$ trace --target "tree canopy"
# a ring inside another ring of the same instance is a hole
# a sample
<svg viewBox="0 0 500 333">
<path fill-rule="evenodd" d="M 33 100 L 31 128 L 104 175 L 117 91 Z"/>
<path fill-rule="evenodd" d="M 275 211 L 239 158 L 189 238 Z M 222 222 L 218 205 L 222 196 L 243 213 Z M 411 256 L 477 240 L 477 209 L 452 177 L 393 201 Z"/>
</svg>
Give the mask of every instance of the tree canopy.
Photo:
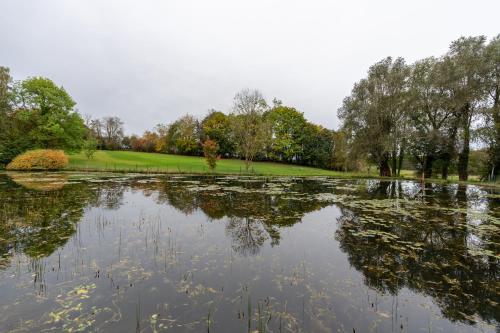
<svg viewBox="0 0 500 333">
<path fill-rule="evenodd" d="M 498 116 L 500 57 L 499 37 L 494 38 L 488 44 L 484 35 L 474 37 L 462 37 L 452 42 L 447 53 L 438 58 L 431 57 L 416 61 L 413 65 L 406 65 L 402 57 L 393 60 L 389 56 L 369 68 L 367 76 L 355 84 L 350 95 L 346 97 L 338 113 L 343 129 L 348 136 L 349 150 L 355 155 L 377 164 L 382 176 L 393 175 L 400 171 L 405 153 L 409 154 L 425 177 L 431 177 L 436 168 L 440 168 L 442 178 L 447 179 L 450 168 L 456 168 L 460 180 L 468 180 L 470 145 L 473 140 L 479 140 L 488 146 L 489 158 L 488 163 L 492 177 L 499 173 L 500 116 Z"/>
<path fill-rule="evenodd" d="M 2 113 L 2 133 L 0 137 L 0 157 L 1 163 L 7 163 L 14 157 L 25 150 L 37 148 L 63 149 L 67 151 L 76 151 L 81 148 L 86 130 L 81 116 L 74 110 L 75 102 L 63 87 L 59 87 L 49 79 L 41 77 L 35 77 L 11 84 L 11 80 L 7 70 L 3 69 L 0 87 L 0 98 Z"/>
</svg>

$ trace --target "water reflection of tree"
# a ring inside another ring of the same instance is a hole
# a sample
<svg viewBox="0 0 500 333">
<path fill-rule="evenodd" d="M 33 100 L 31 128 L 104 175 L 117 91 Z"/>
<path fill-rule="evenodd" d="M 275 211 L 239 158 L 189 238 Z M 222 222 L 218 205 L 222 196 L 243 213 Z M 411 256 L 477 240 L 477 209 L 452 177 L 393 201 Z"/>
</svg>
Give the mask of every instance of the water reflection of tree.
<svg viewBox="0 0 500 333">
<path fill-rule="evenodd" d="M 263 227 L 263 225 L 260 221 L 247 217 L 244 218 L 232 217 L 226 227 L 226 233 L 231 236 L 233 250 L 238 253 L 244 255 L 255 255 L 259 253 L 260 248 L 268 237 L 266 231 Z"/>
<path fill-rule="evenodd" d="M 267 238 L 272 246 L 280 243 L 280 228 L 291 226 L 301 221 L 305 214 L 326 206 L 327 202 L 315 200 L 313 194 L 328 191 L 326 187 L 313 180 L 303 180 L 291 182 L 270 182 L 264 179 L 260 180 L 245 181 L 235 180 L 227 181 L 222 184 L 212 178 L 205 178 L 199 177 L 194 185 L 191 180 L 186 182 L 169 180 L 154 183 L 134 182 L 133 188 L 150 188 L 154 186 L 158 191 L 158 201 L 167 203 L 187 214 L 191 214 L 196 210 L 200 210 L 213 220 L 228 219 L 227 227 L 227 234 L 232 237 L 234 249 L 244 255 L 256 254 Z M 309 197 L 305 200 L 300 196 L 307 193 Z"/>
<path fill-rule="evenodd" d="M 446 186 L 426 185 L 426 194 L 421 205 L 406 204 L 406 199 L 413 203 L 421 198 L 409 198 L 415 191 L 395 191 L 399 186 L 395 183 L 382 182 L 378 188 L 368 189 L 358 194 L 360 198 L 381 198 L 381 192 L 386 198 L 395 197 L 401 199 L 400 214 L 395 214 L 385 207 L 378 212 L 366 211 L 364 207 L 350 203 L 341 206 L 341 214 L 336 238 L 340 241 L 341 247 L 348 255 L 350 263 L 364 275 L 366 284 L 380 291 L 395 294 L 402 288 L 406 287 L 433 297 L 442 310 L 444 316 L 450 319 L 473 323 L 477 314 L 486 321 L 500 321 L 498 310 L 499 298 L 499 280 L 498 257 L 499 231 L 490 220 L 468 214 L 464 207 L 474 204 L 473 200 L 481 200 L 492 211 L 498 203 L 483 197 L 475 197 L 468 195 L 466 186 Z M 482 232 L 478 229 L 471 227 L 471 219 L 487 228 L 488 232 Z M 470 238 L 476 239 L 475 248 L 471 248 Z"/>
<path fill-rule="evenodd" d="M 21 252 L 32 258 L 42 258 L 51 254 L 58 248 L 64 245 L 76 231 L 78 222 L 82 219 L 86 206 L 101 206 L 106 205 L 110 208 L 117 208 L 123 194 L 123 190 L 118 190 L 116 184 L 108 184 L 100 183 L 91 187 L 89 183 L 75 183 L 67 184 L 63 187 L 50 185 L 50 181 L 46 182 L 36 181 L 37 186 L 23 187 L 24 182 L 14 181 L 7 177 L 1 177 L 4 182 L 0 184 L 0 267 L 7 267 L 9 263 L 12 252 Z"/>
<path fill-rule="evenodd" d="M 98 186 L 94 189 L 93 198 L 95 199 L 88 203 L 95 207 L 101 207 L 109 209 L 114 210 L 118 209 L 123 203 L 123 199 L 124 193 L 128 186 L 121 183 L 117 183 L 109 182 L 109 183 Z"/>
<path fill-rule="evenodd" d="M 22 187 L 22 182 L 15 183 L 4 177 L 0 186 L 0 267 L 9 265 L 10 251 L 23 252 L 34 258 L 48 256 L 70 239 L 83 215 L 86 207 L 105 207 L 116 210 L 123 202 L 123 193 L 130 187 L 147 195 L 155 195 L 159 203 L 166 202 L 188 215 L 199 209 L 212 220 L 226 219 L 226 233 L 231 239 L 234 250 L 243 255 L 256 255 L 267 240 L 273 245 L 279 244 L 281 229 L 299 223 L 306 213 L 322 208 L 330 203 L 315 198 L 314 194 L 332 192 L 350 198 L 339 205 L 342 214 L 336 236 L 352 265 L 364 275 L 366 284 L 383 292 L 395 294 L 405 287 L 433 297 L 447 318 L 472 323 L 476 314 L 489 322 L 500 321 L 498 311 L 500 282 L 498 257 L 500 238 L 497 222 L 479 214 L 472 214 L 464 208 L 484 208 L 490 215 L 499 214 L 500 202 L 496 196 L 478 195 L 473 187 L 454 185 L 436 185 L 428 184 L 423 187 L 413 183 L 366 181 L 355 187 L 327 187 L 314 180 L 302 180 L 283 183 L 266 181 L 242 182 L 237 180 L 221 182 L 201 177 L 197 183 L 159 179 L 155 182 L 134 181 L 123 183 L 106 182 L 100 183 L 69 182 L 63 188 L 43 186 L 44 191 Z M 370 206 L 369 202 L 380 202 L 382 207 Z"/>
<path fill-rule="evenodd" d="M 139 190 L 147 196 L 156 195 L 159 202 L 166 202 L 185 213 L 190 214 L 197 210 L 201 210 L 212 220 L 227 218 L 226 233 L 232 237 L 234 250 L 245 255 L 255 255 L 268 238 L 272 246 L 279 244 L 281 227 L 290 226 L 301 221 L 304 214 L 324 207 L 327 203 L 314 200 L 299 200 L 294 193 L 318 193 L 326 190 L 314 181 L 302 181 L 289 184 L 280 191 L 264 190 L 271 186 L 265 180 L 254 182 L 241 182 L 235 179 L 228 186 L 239 186 L 242 191 L 228 191 L 221 187 L 208 191 L 194 190 L 187 185 L 192 183 L 161 178 L 154 182 L 148 182 L 138 179 L 123 183 L 110 181 L 86 182 L 69 182 L 65 176 L 63 186 L 59 186 L 62 182 L 58 180 L 51 180 L 56 186 L 52 186 L 50 181 L 46 183 L 35 181 L 36 186 L 23 186 L 26 180 L 15 182 L 4 176 L 5 183 L 0 185 L 0 249 L 3 266 L 7 266 L 11 251 L 24 252 L 29 256 L 39 258 L 47 256 L 66 243 L 75 232 L 77 224 L 81 219 L 86 207 L 104 207 L 110 209 L 118 209 L 123 203 L 123 196 L 126 189 Z M 207 186 L 218 184 L 213 178 L 198 178 L 200 185 Z"/>
</svg>

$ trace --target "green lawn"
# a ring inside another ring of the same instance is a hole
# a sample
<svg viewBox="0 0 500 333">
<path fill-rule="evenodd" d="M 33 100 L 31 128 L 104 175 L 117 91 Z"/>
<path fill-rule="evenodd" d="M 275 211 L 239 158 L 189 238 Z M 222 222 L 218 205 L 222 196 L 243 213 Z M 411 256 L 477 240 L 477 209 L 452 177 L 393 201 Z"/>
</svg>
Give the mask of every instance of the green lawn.
<svg viewBox="0 0 500 333">
<path fill-rule="evenodd" d="M 181 173 L 208 173 L 208 168 L 203 157 L 198 157 L 125 151 L 97 151 L 92 159 L 88 161 L 82 153 L 69 156 L 70 162 L 67 169 L 80 170 L 127 171 L 133 172 L 138 171 Z M 337 172 L 309 167 L 267 162 L 253 162 L 250 168 L 251 173 L 259 175 L 317 176 L 347 176 L 348 174 L 341 172 Z M 226 159 L 220 159 L 217 164 L 216 173 L 231 174 L 236 174 L 245 173 L 245 166 L 242 160 Z M 358 174 L 350 174 L 349 175 L 355 176 Z"/>
<path fill-rule="evenodd" d="M 67 170 L 92 171 L 142 172 L 159 173 L 184 173 L 201 174 L 208 173 L 208 168 L 203 157 L 197 157 L 165 154 L 122 151 L 97 151 L 92 160 L 87 160 L 83 153 L 69 155 L 70 161 Z M 302 166 L 267 162 L 253 162 L 249 174 L 271 176 L 330 176 L 340 178 L 379 178 L 376 168 L 371 168 L 371 171 L 355 172 L 340 172 Z M 243 161 L 232 159 L 221 159 L 217 164 L 216 173 L 225 174 L 246 174 Z M 415 179 L 414 171 L 408 170 L 402 170 L 401 178 L 408 179 Z M 427 179 L 427 181 L 440 182 L 458 182 L 458 177 L 452 174 L 447 181 L 439 179 Z M 468 183 L 475 183 L 479 181 L 478 176 L 471 176 Z"/>
</svg>

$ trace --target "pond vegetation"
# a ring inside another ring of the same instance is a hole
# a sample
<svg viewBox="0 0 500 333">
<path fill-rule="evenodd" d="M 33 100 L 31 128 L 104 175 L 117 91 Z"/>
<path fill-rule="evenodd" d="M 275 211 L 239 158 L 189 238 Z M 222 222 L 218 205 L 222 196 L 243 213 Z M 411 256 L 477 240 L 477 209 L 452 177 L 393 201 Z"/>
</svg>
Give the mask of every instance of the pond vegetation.
<svg viewBox="0 0 500 333">
<path fill-rule="evenodd" d="M 324 177 L 297 178 L 169 176 L 164 175 L 67 173 L 30 174 L 9 172 L 0 176 L 0 331 L 13 331 L 200 332 L 492 332 L 499 330 L 500 193 L 498 189 L 458 184 L 421 184 L 413 181 L 343 180 Z"/>
</svg>

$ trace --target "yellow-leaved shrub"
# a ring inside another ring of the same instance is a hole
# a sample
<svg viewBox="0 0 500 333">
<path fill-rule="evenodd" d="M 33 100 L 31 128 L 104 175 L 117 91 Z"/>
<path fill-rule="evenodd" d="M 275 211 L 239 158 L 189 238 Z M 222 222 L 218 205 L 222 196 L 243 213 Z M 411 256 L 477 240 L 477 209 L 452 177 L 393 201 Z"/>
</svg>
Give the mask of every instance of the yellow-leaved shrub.
<svg viewBox="0 0 500 333">
<path fill-rule="evenodd" d="M 30 150 L 23 153 L 17 156 L 7 165 L 6 170 L 56 170 L 64 168 L 68 163 L 68 158 L 65 153 L 61 150 L 41 149 L 35 150 Z"/>
</svg>

